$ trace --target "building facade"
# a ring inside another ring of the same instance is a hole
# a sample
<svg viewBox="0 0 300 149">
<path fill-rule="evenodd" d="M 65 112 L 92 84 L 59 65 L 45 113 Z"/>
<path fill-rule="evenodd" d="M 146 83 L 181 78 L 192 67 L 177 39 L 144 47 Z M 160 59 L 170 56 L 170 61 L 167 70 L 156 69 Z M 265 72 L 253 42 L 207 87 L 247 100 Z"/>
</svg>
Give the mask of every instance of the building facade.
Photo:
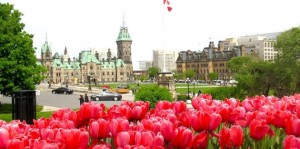
<svg viewBox="0 0 300 149">
<path fill-rule="evenodd" d="M 39 61 L 40 64 L 46 67 L 48 71 L 45 75 L 51 83 L 73 84 L 84 83 L 93 83 L 97 84 L 107 82 L 122 82 L 131 81 L 133 78 L 133 69 L 131 59 L 131 45 L 132 41 L 129 35 L 127 27 L 122 26 L 119 33 L 118 37 L 116 41 L 118 50 L 117 51 L 117 57 L 112 57 L 110 49 L 108 49 L 106 58 L 102 57 L 97 51 L 93 50 L 80 51 L 78 58 L 74 56 L 72 60 L 68 55 L 68 51 L 66 47 L 62 56 L 56 53 L 52 56 L 52 50 L 47 40 L 47 38 L 41 49 L 41 58 Z"/>
<path fill-rule="evenodd" d="M 245 55 L 245 47 L 243 46 L 233 46 L 226 49 L 224 49 L 224 42 L 220 41 L 217 48 L 214 44 L 214 42 L 210 42 L 208 47 L 206 47 L 200 52 L 192 51 L 190 50 L 178 52 L 180 53 L 176 62 L 177 70 L 180 73 L 182 73 L 189 69 L 190 69 L 197 73 L 195 78 L 191 78 L 189 79 L 204 80 L 209 80 L 208 75 L 210 73 L 217 73 L 219 77 L 218 79 L 228 80 L 232 78 L 232 74 L 231 70 L 227 68 L 227 62 L 233 57 L 241 56 Z"/>
<path fill-rule="evenodd" d="M 155 50 L 153 50 L 153 66 L 156 67 L 160 68 L 160 70 L 164 70 L 164 67 L 166 71 L 169 71 L 176 70 L 176 61 L 178 56 L 178 52 L 174 51 Z"/>
<path fill-rule="evenodd" d="M 253 35 L 239 37 L 238 40 L 238 45 L 244 45 L 246 49 L 246 55 L 250 55 L 255 56 L 262 60 L 267 61 L 273 61 L 278 53 L 278 51 L 274 48 L 274 44 L 276 40 L 276 37 L 281 33 L 271 33 L 267 34 Z"/>
<path fill-rule="evenodd" d="M 151 66 L 152 68 L 152 61 L 139 61 L 139 69 L 142 70 L 148 70 Z"/>
</svg>

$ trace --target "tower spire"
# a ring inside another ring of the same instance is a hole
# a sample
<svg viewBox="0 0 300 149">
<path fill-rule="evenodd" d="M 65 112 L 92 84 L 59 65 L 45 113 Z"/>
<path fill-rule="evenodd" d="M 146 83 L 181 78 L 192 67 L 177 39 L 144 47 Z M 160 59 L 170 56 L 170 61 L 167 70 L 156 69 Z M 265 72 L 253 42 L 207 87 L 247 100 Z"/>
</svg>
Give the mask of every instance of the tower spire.
<svg viewBox="0 0 300 149">
<path fill-rule="evenodd" d="M 45 33 L 45 37 L 46 37 L 45 41 L 47 42 L 47 33 Z"/>
<path fill-rule="evenodd" d="M 125 12 L 123 10 L 123 18 L 122 27 L 125 28 L 126 27 L 125 20 Z"/>
</svg>

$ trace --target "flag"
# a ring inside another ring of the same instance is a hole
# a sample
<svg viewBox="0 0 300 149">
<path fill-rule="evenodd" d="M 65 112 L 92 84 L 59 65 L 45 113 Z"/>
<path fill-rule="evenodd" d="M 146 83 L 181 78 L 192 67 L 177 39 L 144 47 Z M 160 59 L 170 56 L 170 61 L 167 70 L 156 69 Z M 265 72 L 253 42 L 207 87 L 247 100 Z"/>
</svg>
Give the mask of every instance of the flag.
<svg viewBox="0 0 300 149">
<path fill-rule="evenodd" d="M 166 5 L 167 5 L 167 10 L 170 12 L 172 10 L 172 6 L 171 8 L 169 0 L 163 0 L 163 4 Z"/>
</svg>

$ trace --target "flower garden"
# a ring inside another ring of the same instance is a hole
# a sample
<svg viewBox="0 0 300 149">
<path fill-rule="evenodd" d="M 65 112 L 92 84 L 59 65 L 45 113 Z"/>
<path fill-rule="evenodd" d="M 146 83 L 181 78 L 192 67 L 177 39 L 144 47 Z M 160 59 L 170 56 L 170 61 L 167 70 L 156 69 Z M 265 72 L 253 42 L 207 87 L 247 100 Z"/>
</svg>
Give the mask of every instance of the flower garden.
<svg viewBox="0 0 300 149">
<path fill-rule="evenodd" d="M 62 109 L 54 112 L 50 118 L 42 118 L 34 121 L 34 124 L 30 125 L 16 120 L 8 123 L 0 120 L 0 149 L 21 149 L 25 148 L 32 149 L 104 149 L 116 148 L 137 149 L 188 148 L 215 148 L 230 149 L 234 148 L 257 149 L 265 149 L 278 148 L 293 149 L 300 148 L 300 94 L 279 98 L 271 96 L 266 97 L 262 96 L 248 97 L 241 101 L 232 98 L 223 100 L 213 100 L 212 96 L 207 94 L 203 94 L 191 100 L 193 108 L 187 108 L 186 102 L 175 102 L 159 101 L 154 109 L 150 109 L 148 102 L 124 102 L 106 109 L 105 105 L 90 102 L 82 104 L 78 111 L 74 111 L 70 109 Z"/>
</svg>

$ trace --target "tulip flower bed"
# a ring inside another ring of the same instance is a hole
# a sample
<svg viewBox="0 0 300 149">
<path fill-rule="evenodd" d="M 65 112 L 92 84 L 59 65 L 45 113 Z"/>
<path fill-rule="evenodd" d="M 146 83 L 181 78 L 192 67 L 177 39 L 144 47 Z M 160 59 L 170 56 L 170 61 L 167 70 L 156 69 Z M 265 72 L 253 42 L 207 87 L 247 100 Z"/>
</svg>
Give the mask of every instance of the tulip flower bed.
<svg viewBox="0 0 300 149">
<path fill-rule="evenodd" d="M 110 107 L 106 112 L 104 104 L 88 103 L 84 103 L 77 112 L 70 109 L 62 109 L 54 112 L 50 119 L 42 118 L 34 121 L 33 125 L 26 124 L 25 122 L 15 121 L 8 123 L 0 120 L 0 149 L 21 149 L 25 148 L 32 149 L 87 149 L 107 149 L 114 148 L 137 149 L 151 148 L 155 149 L 170 148 L 218 148 L 227 149 L 231 148 L 260 149 L 278 148 L 293 149 L 300 148 L 300 94 L 296 94 L 292 96 L 287 96 L 282 98 L 258 96 L 245 99 L 241 102 L 235 99 L 213 100 L 211 96 L 206 94 L 193 98 L 192 103 L 193 108 L 187 108 L 186 102 L 173 102 L 161 101 L 157 103 L 155 109 L 149 109 L 149 102 L 123 102 L 118 106 Z"/>
</svg>

